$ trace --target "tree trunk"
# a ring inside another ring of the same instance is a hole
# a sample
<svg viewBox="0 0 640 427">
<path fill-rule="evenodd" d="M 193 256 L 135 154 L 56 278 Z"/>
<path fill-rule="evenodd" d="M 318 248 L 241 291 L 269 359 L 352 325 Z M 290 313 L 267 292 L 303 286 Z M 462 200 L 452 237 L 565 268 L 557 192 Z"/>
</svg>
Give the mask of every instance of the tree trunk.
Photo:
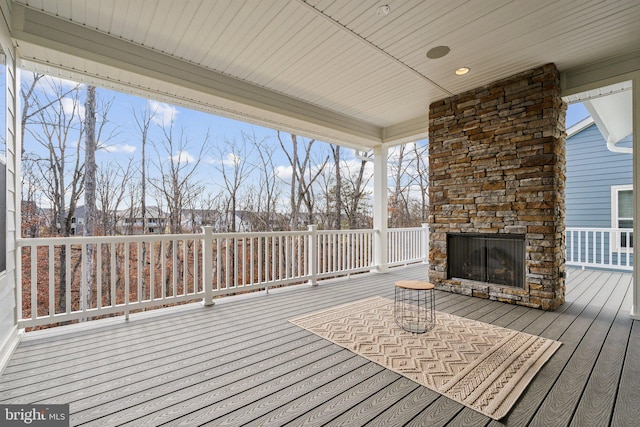
<svg viewBox="0 0 640 427">
<path fill-rule="evenodd" d="M 330 145 L 333 153 L 335 169 L 336 188 L 335 195 L 335 209 L 334 230 L 341 230 L 341 216 L 343 208 L 342 203 L 342 179 L 340 165 L 340 146 L 336 145 Z"/>
<path fill-rule="evenodd" d="M 95 154 L 97 146 L 96 135 L 96 87 L 92 86 L 87 86 L 85 105 L 85 148 L 84 203 L 85 207 L 84 222 L 84 236 L 93 236 L 95 228 L 96 206 L 96 163 Z M 94 244 L 88 244 L 86 252 L 87 256 L 85 263 L 86 291 L 86 295 L 81 297 L 81 304 L 84 304 L 87 309 L 91 307 L 91 303 L 94 284 L 94 276 L 93 272 L 94 262 Z"/>
</svg>

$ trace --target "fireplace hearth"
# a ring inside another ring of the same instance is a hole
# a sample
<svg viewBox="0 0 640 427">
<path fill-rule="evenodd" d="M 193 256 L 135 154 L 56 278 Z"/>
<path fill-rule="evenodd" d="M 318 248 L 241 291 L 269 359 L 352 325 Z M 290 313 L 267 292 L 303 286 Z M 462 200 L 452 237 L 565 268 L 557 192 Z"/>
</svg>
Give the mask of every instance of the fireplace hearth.
<svg viewBox="0 0 640 427">
<path fill-rule="evenodd" d="M 448 234 L 447 238 L 448 256 L 448 279 L 463 279 L 492 284 L 524 288 L 525 240 L 525 235 L 477 234 Z"/>
</svg>

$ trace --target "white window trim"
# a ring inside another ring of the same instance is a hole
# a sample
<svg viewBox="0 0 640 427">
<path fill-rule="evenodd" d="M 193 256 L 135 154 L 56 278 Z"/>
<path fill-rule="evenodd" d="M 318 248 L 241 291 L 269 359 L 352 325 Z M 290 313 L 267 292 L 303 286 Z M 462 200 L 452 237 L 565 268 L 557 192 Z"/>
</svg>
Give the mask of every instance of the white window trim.
<svg viewBox="0 0 640 427">
<path fill-rule="evenodd" d="M 611 228 L 616 229 L 618 228 L 618 192 L 623 191 L 633 190 L 633 184 L 626 184 L 624 185 L 617 185 L 611 186 L 611 199 L 610 203 L 611 209 Z M 621 247 L 618 241 L 617 235 L 612 236 L 612 245 L 615 250 L 619 251 L 627 249 L 622 247 Z"/>
</svg>

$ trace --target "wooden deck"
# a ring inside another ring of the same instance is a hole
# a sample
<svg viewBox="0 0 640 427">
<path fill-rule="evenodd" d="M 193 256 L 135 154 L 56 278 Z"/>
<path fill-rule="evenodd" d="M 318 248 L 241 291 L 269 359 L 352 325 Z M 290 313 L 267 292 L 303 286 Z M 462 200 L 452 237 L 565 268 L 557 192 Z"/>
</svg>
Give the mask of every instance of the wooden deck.
<svg viewBox="0 0 640 427">
<path fill-rule="evenodd" d="M 631 274 L 614 272 L 570 270 L 567 281 L 567 302 L 555 312 L 545 312 L 486 300 L 438 292 L 436 309 L 558 340 L 564 344 L 538 374 L 506 418 L 496 422 L 287 322 L 288 318 L 374 295 L 392 298 L 394 281 L 406 279 L 425 279 L 425 265 L 393 269 L 387 274 L 368 274 L 307 287 L 224 300 L 210 308 L 196 304 L 132 316 L 130 321 L 111 319 L 26 334 L 0 380 L 0 403 L 70 403 L 72 425 L 231 425 L 442 426 L 634 426 L 640 421 L 640 323 L 630 320 Z"/>
</svg>

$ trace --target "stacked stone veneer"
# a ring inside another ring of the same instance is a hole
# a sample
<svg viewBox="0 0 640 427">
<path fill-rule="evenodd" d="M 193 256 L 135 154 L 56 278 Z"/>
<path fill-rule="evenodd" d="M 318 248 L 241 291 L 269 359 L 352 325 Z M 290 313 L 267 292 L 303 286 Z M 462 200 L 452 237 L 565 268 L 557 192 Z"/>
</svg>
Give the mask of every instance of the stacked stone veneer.
<svg viewBox="0 0 640 427">
<path fill-rule="evenodd" d="M 431 104 L 429 116 L 430 213 L 429 220 L 430 231 L 429 272 L 430 280 L 440 289 L 527 306 L 552 310 L 563 303 L 565 292 L 564 274 L 565 250 L 564 246 L 565 216 L 564 190 L 565 184 L 565 121 L 566 105 L 560 97 L 559 74 L 554 64 L 549 64 Z M 455 280 L 447 278 L 447 233 L 474 233 L 525 234 L 525 289 L 465 280 Z"/>
</svg>

